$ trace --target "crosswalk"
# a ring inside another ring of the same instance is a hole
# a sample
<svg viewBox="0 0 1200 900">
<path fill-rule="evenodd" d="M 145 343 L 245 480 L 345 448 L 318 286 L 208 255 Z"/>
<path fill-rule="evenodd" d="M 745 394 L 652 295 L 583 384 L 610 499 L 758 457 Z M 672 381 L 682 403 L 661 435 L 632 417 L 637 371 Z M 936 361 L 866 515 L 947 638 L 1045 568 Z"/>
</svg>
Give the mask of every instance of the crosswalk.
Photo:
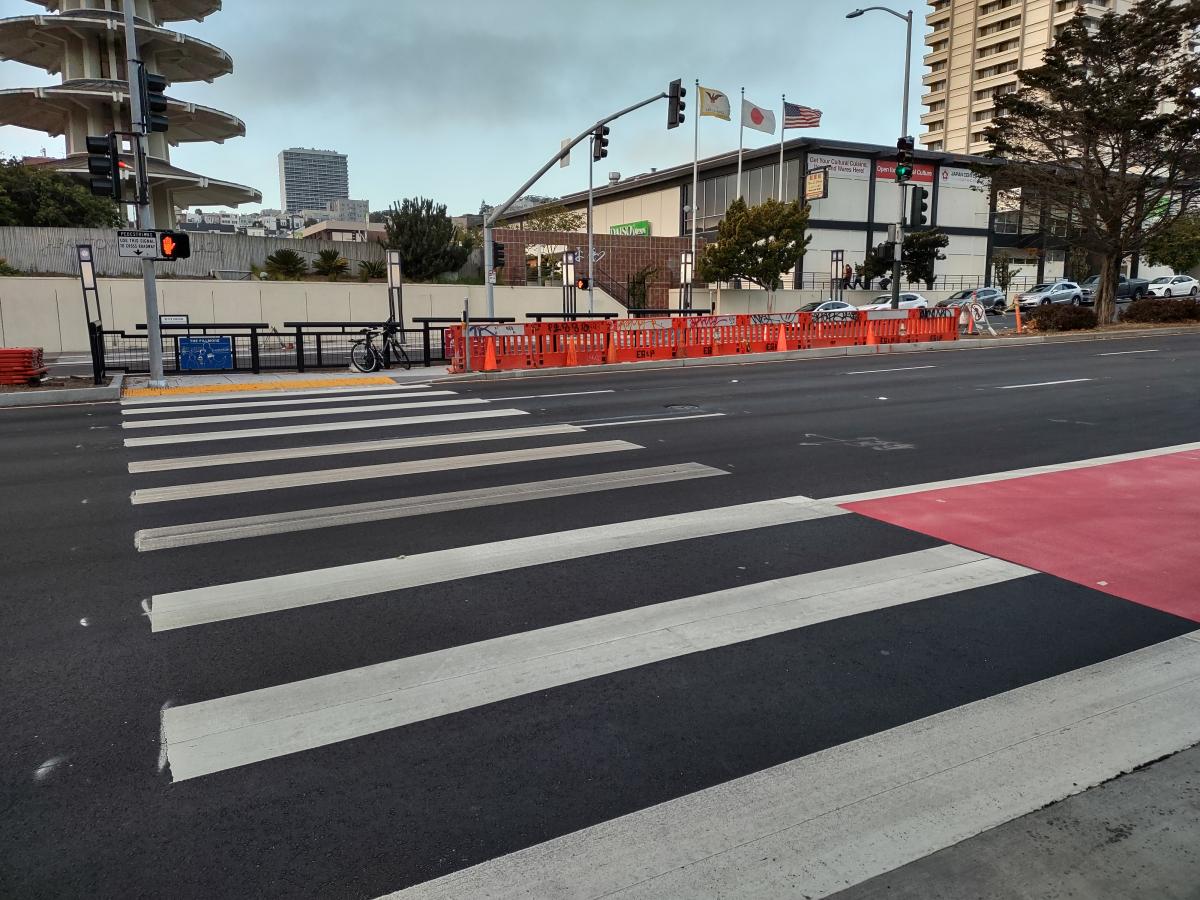
<svg viewBox="0 0 1200 900">
<path fill-rule="evenodd" d="M 278 395 L 127 399 L 121 409 L 138 557 L 160 584 L 145 605 L 149 635 L 173 661 L 161 709 L 162 763 L 173 791 L 252 791 L 265 805 L 286 804 L 295 791 L 339 792 L 345 804 L 420 824 L 407 853 L 388 858 L 363 896 L 432 897 L 818 897 L 866 879 L 1199 739 L 1200 632 L 1181 620 L 1068 585 L 1019 565 L 856 516 L 835 499 L 777 494 L 726 456 L 694 452 L 688 437 L 725 413 L 664 415 L 662 407 L 564 417 L 546 411 L 545 400 L 609 403 L 611 391 L 559 391 L 490 399 L 452 387 L 410 384 L 285 392 Z M 414 809 L 405 799 L 416 777 L 453 800 Z M 1102 618 L 1101 626 L 1062 646 L 1072 614 Z M 254 648 L 231 663 L 228 647 Z M 442 752 L 411 757 L 429 741 Z M 469 782 L 479 796 L 455 796 Z"/>
</svg>

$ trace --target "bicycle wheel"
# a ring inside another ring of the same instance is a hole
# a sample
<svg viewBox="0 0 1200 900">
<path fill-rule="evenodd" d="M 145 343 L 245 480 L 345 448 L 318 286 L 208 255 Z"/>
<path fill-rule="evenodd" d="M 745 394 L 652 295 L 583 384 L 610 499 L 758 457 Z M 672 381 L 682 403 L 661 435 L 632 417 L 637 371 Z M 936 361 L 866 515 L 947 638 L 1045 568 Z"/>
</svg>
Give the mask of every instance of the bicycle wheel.
<svg viewBox="0 0 1200 900">
<path fill-rule="evenodd" d="M 404 347 L 397 341 L 392 342 L 393 360 L 405 370 L 411 370 L 411 361 Z"/>
<path fill-rule="evenodd" d="M 360 372 L 369 373 L 376 371 L 380 364 L 379 359 L 372 346 L 365 341 L 360 340 L 353 343 L 350 352 L 350 361 L 352 366 Z"/>
</svg>

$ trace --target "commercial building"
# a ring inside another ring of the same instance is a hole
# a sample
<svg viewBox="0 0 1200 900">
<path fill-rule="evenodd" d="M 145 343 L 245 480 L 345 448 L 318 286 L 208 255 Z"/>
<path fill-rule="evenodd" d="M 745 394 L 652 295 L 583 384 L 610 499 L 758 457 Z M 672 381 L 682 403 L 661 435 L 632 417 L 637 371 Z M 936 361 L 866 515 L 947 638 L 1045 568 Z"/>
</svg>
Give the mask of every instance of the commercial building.
<svg viewBox="0 0 1200 900">
<path fill-rule="evenodd" d="M 382 224 L 369 223 L 364 220 L 350 221 L 327 220 L 304 228 L 295 235 L 300 238 L 344 242 L 364 243 L 368 241 L 385 242 L 387 235 L 386 226 Z"/>
<path fill-rule="evenodd" d="M 122 0 L 30 0 L 50 13 L 0 19 L 0 59 L 15 60 L 61 77 L 61 84 L 0 90 L 0 125 L 14 125 L 65 138 L 66 157 L 36 163 L 82 179 L 89 178 L 85 137 L 131 130 Z M 189 142 L 218 142 L 245 135 L 245 124 L 234 115 L 187 101 L 168 99 L 169 131 L 150 135 L 147 144 L 151 201 L 157 226 L 173 225 L 175 208 L 200 205 L 229 206 L 262 201 L 259 190 L 185 170 L 172 164 L 170 147 Z M 201 21 L 221 8 L 221 0 L 128 0 L 134 3 L 138 52 L 149 70 L 174 83 L 212 80 L 232 72 L 234 62 L 225 51 L 199 39 L 167 28 L 166 23 L 186 20 Z"/>
<path fill-rule="evenodd" d="M 329 201 L 327 207 L 331 220 L 345 222 L 366 222 L 369 217 L 369 201 L 361 200 L 339 198 Z"/>
<path fill-rule="evenodd" d="M 925 39 L 928 49 L 924 58 L 925 66 L 921 144 L 929 150 L 963 154 L 981 154 L 990 149 L 985 132 L 995 113 L 995 99 L 1018 88 L 1018 71 L 1041 66 L 1043 55 L 1078 10 L 1097 18 L 1108 12 L 1125 13 L 1134 5 L 1135 0 L 930 0 Z"/>
<path fill-rule="evenodd" d="M 296 212 L 306 209 L 326 209 L 330 201 L 349 199 L 348 157 L 335 151 L 298 148 L 292 148 L 281 151 L 278 157 L 281 204 L 286 212 Z"/>
</svg>

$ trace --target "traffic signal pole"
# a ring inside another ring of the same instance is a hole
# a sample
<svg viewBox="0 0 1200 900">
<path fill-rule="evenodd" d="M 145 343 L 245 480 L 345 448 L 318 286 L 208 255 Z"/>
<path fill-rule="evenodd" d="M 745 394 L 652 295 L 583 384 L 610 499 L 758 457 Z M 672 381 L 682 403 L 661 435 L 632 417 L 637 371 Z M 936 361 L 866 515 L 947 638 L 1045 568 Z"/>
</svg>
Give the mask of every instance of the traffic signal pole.
<svg viewBox="0 0 1200 900">
<path fill-rule="evenodd" d="M 587 217 L 588 247 L 588 313 L 594 313 L 594 241 L 593 232 L 594 196 L 593 192 L 594 178 L 595 151 L 594 147 L 596 139 L 594 132 L 591 141 L 592 146 L 589 155 L 589 172 Z"/>
<path fill-rule="evenodd" d="M 154 227 L 154 214 L 149 195 L 149 175 L 146 162 L 146 119 L 142 104 L 140 67 L 133 2 L 123 2 L 127 57 L 127 88 L 130 100 L 135 172 L 135 198 L 136 223 L 139 229 L 151 231 Z M 155 263 L 153 259 L 142 259 L 148 340 L 149 386 L 154 387 L 166 387 L 163 366 L 161 333 L 156 290 Z M 121 177 L 119 170 L 113 176 Z"/>
<path fill-rule="evenodd" d="M 484 263 L 485 269 L 488 318 L 495 318 L 494 285 L 491 280 L 493 228 L 495 222 L 509 210 L 514 203 L 552 167 L 569 154 L 574 147 L 586 139 L 597 129 L 612 121 L 659 100 L 668 98 L 667 92 L 662 92 L 599 120 L 571 140 L 501 205 L 492 209 L 484 218 Z"/>
</svg>

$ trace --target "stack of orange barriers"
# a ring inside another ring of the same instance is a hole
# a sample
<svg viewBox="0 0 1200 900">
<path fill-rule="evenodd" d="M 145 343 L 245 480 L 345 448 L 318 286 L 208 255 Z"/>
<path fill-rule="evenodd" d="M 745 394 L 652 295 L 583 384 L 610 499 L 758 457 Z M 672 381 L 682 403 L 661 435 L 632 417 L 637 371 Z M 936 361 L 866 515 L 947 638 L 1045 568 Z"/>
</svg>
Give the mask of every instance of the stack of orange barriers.
<svg viewBox="0 0 1200 900">
<path fill-rule="evenodd" d="M 0 348 L 0 384 L 9 385 L 19 385 L 37 382 L 48 372 L 44 364 L 42 348 Z"/>
<path fill-rule="evenodd" d="M 958 340 L 957 309 L 915 309 L 911 310 L 840 311 L 825 313 L 790 313 L 667 318 L 615 319 L 596 321 L 470 325 L 470 371 L 484 371 L 581 366 L 648 360 L 719 356 L 829 347 Z M 447 350 L 453 372 L 468 371 L 462 325 L 446 330 Z"/>
</svg>

